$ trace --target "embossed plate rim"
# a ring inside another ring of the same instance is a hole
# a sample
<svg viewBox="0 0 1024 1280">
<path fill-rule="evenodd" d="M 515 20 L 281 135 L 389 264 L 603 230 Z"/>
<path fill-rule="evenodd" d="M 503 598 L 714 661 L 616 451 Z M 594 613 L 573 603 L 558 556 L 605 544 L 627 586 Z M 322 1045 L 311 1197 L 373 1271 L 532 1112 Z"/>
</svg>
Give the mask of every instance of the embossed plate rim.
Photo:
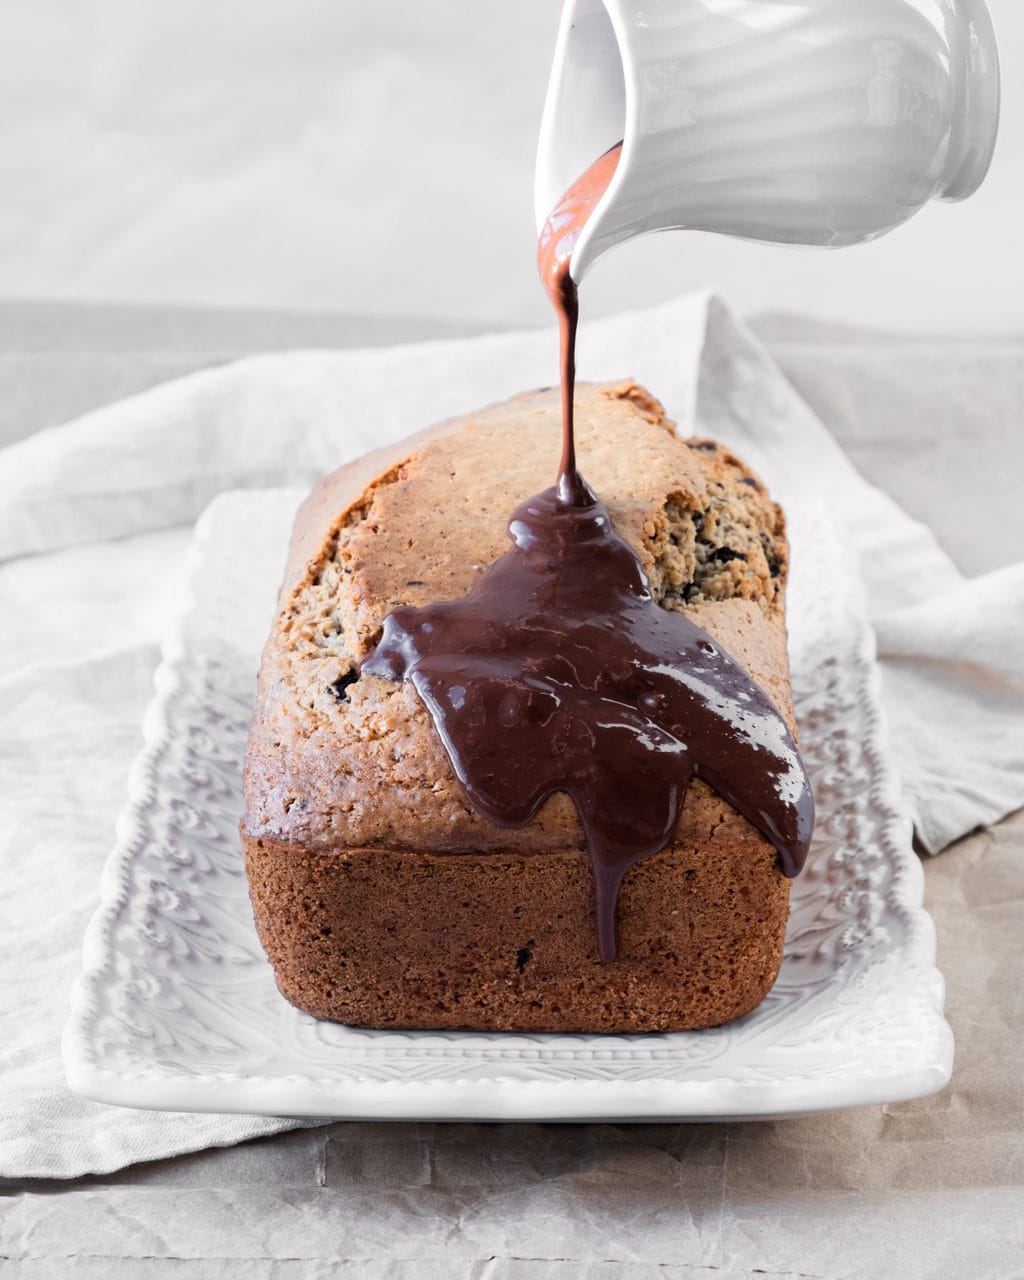
<svg viewBox="0 0 1024 1280">
<path fill-rule="evenodd" d="M 844 889 L 861 911 L 850 952 L 815 979 L 817 957 L 798 932 L 796 968 L 809 966 L 801 983 L 781 981 L 761 1008 L 731 1027 L 674 1036 L 583 1036 L 365 1031 L 321 1024 L 286 1005 L 275 989 L 242 1011 L 241 1021 L 255 1044 L 268 1043 L 272 1017 L 306 1037 L 299 1051 L 263 1072 L 250 1048 L 175 1044 L 173 1023 L 184 1020 L 200 1038 L 206 1025 L 193 1010 L 228 990 L 234 968 L 262 991 L 270 969 L 259 950 L 217 969 L 221 956 L 203 961 L 201 984 L 184 968 L 162 985 L 153 975 L 161 958 L 190 945 L 190 936 L 218 938 L 173 877 L 174 840 L 201 845 L 199 835 L 164 830 L 171 852 L 161 851 L 150 828 L 189 785 L 168 764 L 184 732 L 174 713 L 194 682 L 210 702 L 230 695 L 202 682 L 217 668 L 206 649 L 231 553 L 264 538 L 281 541 L 300 496 L 294 489 L 222 494 L 198 523 L 190 560 L 191 601 L 165 645 L 144 727 L 145 745 L 130 773 L 128 803 L 119 821 L 117 842 L 103 872 L 100 904 L 87 933 L 63 1043 L 65 1070 L 72 1090 L 100 1101 L 143 1108 L 382 1119 L 692 1120 L 770 1118 L 915 1098 L 942 1089 L 952 1070 L 952 1036 L 943 1016 L 944 985 L 935 964 L 934 928 L 923 908 L 923 877 L 884 748 L 873 641 L 849 571 L 836 575 L 850 586 L 827 601 L 835 616 L 851 630 L 836 679 L 851 682 L 863 721 L 863 759 L 871 779 L 870 795 L 850 797 L 850 822 L 862 822 L 878 836 L 866 890 Z M 827 1029 L 839 973 L 853 999 L 835 1034 L 848 1036 L 842 1056 L 811 1069 L 810 1041 L 784 1046 L 775 1065 L 728 1058 L 730 1038 L 752 1043 L 770 1027 L 777 1042 L 800 1026 L 793 1010 L 816 1007 Z M 895 959 L 907 1004 L 899 1006 L 899 1037 L 883 1029 L 869 1045 L 861 1024 L 880 971 L 886 1000 L 885 965 Z M 810 508 L 790 525 L 814 524 L 819 555 L 839 566 L 841 554 Z M 871 935 L 887 922 L 904 933 L 899 945 L 873 959 Z M 269 553 L 250 587 L 268 601 L 273 597 L 265 576 L 280 573 L 280 561 Z M 224 933 L 236 928 L 246 950 L 256 941 L 251 919 L 232 917 Z M 158 865 L 165 852 L 171 886 L 147 881 L 146 858 Z M 159 907 L 162 892 L 174 893 L 185 923 Z M 247 680 L 253 659 L 227 646 Z M 221 1053 L 224 1065 L 209 1071 L 201 1053 Z M 829 924 L 834 945 L 846 923 L 843 915 Z M 725 1044 L 725 1069 L 715 1065 L 715 1048 Z M 222 838 L 218 849 L 226 864 L 235 856 Z M 871 875 L 883 885 L 884 895 L 871 889 Z"/>
</svg>

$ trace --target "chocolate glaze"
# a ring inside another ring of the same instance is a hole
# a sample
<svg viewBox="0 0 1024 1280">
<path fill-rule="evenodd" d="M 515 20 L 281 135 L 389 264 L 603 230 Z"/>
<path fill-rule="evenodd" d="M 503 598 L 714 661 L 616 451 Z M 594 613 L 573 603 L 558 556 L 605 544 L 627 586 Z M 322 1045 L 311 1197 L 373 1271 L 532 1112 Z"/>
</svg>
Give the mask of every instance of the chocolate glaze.
<svg viewBox="0 0 1024 1280">
<path fill-rule="evenodd" d="M 594 874 L 599 955 L 606 961 L 615 957 L 615 906 L 621 881 L 631 864 L 664 848 L 672 839 L 687 786 L 694 775 L 705 780 L 777 848 L 785 875 L 796 875 L 806 856 L 815 814 L 810 786 L 785 722 L 770 700 L 737 662 L 687 616 L 663 609 L 654 601 L 637 554 L 614 532 L 608 514 L 576 469 L 573 424 L 574 343 L 578 313 L 577 292 L 568 267 L 578 234 L 615 172 L 620 146 L 603 155 L 559 202 L 540 238 L 538 258 L 544 283 L 559 313 L 562 353 L 563 449 L 557 484 L 519 506 L 508 525 L 514 547 L 484 572 L 472 593 L 460 600 L 396 609 L 385 619 L 381 641 L 361 667 L 365 673 L 411 682 L 426 706 L 470 802 L 490 821 L 510 828 L 527 824 L 553 792 L 567 792 L 580 815 Z"/>
<path fill-rule="evenodd" d="M 470 596 L 424 608 L 400 607 L 387 616 L 378 648 L 362 667 L 371 674 L 411 681 L 433 718 L 451 762 L 473 805 L 497 826 L 526 825 L 555 790 L 568 792 L 580 814 L 595 875 L 599 950 L 606 961 L 615 955 L 614 916 L 617 891 L 628 866 L 671 841 L 689 778 L 702 777 L 777 846 L 786 874 L 795 875 L 805 856 L 814 814 L 810 789 L 789 731 L 775 707 L 741 667 L 689 618 L 656 605 L 634 551 L 614 532 L 606 510 L 584 486 L 568 504 L 554 487 L 520 505 L 508 525 L 514 548 L 487 569 Z"/>
</svg>

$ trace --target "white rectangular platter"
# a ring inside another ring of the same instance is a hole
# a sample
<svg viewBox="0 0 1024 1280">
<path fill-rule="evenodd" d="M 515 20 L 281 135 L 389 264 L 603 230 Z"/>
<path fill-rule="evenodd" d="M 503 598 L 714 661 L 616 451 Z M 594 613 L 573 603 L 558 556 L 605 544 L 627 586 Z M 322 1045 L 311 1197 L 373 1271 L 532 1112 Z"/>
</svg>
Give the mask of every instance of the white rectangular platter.
<svg viewBox="0 0 1024 1280">
<path fill-rule="evenodd" d="M 934 962 L 934 931 L 922 905 L 923 877 L 887 754 L 872 643 L 857 584 L 821 511 L 813 507 L 788 511 L 793 557 L 788 611 L 795 696 L 803 753 L 816 790 L 818 821 L 811 857 L 795 888 L 780 980 L 759 1009 L 726 1027 L 700 1032 L 633 1036 L 375 1031 L 322 1023 L 294 1009 L 279 995 L 253 925 L 237 829 L 241 811 L 241 771 L 260 651 L 272 617 L 292 521 L 301 495 L 292 489 L 225 494 L 208 509 L 197 528 L 190 569 L 191 603 L 165 648 L 115 847 L 104 872 L 100 906 L 88 932 L 63 1044 L 66 1074 L 73 1090 L 104 1102 L 147 1108 L 302 1116 L 403 1119 L 689 1120 L 766 1118 L 908 1099 L 939 1090 L 951 1075 L 953 1040 L 942 1013 L 944 988 Z"/>
</svg>

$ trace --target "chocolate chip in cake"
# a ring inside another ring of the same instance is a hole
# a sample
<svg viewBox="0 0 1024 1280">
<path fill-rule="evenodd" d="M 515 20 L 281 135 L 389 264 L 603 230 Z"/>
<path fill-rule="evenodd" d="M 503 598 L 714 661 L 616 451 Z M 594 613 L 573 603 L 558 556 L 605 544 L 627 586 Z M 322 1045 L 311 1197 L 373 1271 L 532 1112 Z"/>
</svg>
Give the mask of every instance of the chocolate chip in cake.
<svg viewBox="0 0 1024 1280">
<path fill-rule="evenodd" d="M 713 561 L 724 564 L 729 562 L 738 560 L 746 562 L 747 558 L 746 554 L 735 550 L 729 547 L 723 546 L 715 549 L 708 558 Z"/>
<path fill-rule="evenodd" d="M 761 533 L 760 540 L 771 577 L 778 578 L 782 568 L 782 558 L 776 553 L 774 541 L 766 533 Z"/>
<path fill-rule="evenodd" d="M 347 690 L 349 686 L 356 682 L 359 678 L 359 672 L 355 669 L 350 669 L 344 673 L 329 685 L 331 691 L 340 703 L 347 699 Z"/>
</svg>

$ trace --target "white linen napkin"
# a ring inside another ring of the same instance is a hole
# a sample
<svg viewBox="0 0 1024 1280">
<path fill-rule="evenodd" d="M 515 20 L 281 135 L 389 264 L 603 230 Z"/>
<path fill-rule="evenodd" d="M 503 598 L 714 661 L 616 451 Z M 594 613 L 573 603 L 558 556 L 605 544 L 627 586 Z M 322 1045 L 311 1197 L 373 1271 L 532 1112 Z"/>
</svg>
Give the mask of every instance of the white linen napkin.
<svg viewBox="0 0 1024 1280">
<path fill-rule="evenodd" d="M 556 351 L 551 331 L 367 351 L 319 352 L 260 357 L 181 379 L 0 451 L 0 875 L 0 987 L 8 994 L 0 1014 L 0 1176 L 70 1177 L 294 1127 L 294 1120 L 126 1111 L 75 1098 L 64 1087 L 57 1048 L 85 925 L 94 907 L 99 871 L 110 845 L 165 623 L 180 605 L 182 567 L 191 524 L 210 497 L 227 488 L 306 483 L 357 454 L 444 417 L 555 379 Z M 662 399 L 684 433 L 718 434 L 751 459 L 780 500 L 808 485 L 825 494 L 861 562 L 883 648 L 886 695 L 898 760 L 921 839 L 933 851 L 972 827 L 995 819 L 1024 802 L 1024 656 L 1021 652 L 1024 570 L 1019 564 L 975 581 L 963 579 L 928 532 L 862 479 L 751 334 L 710 294 L 584 326 L 579 355 L 581 376 L 604 380 L 634 375 Z"/>
<path fill-rule="evenodd" d="M 890 497 L 864 480 L 807 405 L 779 375 L 773 359 L 715 298 L 709 299 L 707 336 L 699 377 L 697 415 L 707 429 L 759 464 L 765 479 L 783 505 L 792 486 L 812 485 L 822 493 L 855 552 L 867 591 L 869 614 L 876 633 L 893 752 L 919 844 L 933 855 L 974 828 L 992 823 L 1024 804 L 1024 560 L 972 579 L 962 575 L 928 528 L 908 516 Z"/>
</svg>

